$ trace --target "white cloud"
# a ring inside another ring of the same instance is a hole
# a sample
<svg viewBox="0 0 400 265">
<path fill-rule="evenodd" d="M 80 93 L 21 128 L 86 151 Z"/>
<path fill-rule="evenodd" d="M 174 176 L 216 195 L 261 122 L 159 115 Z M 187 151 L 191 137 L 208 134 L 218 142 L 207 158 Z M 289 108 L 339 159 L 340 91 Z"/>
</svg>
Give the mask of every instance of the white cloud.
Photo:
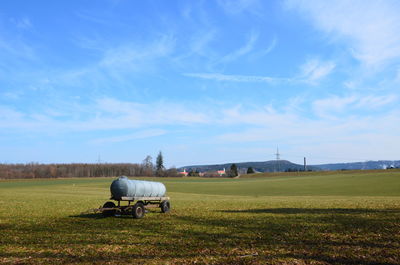
<svg viewBox="0 0 400 265">
<path fill-rule="evenodd" d="M 139 139 L 142 139 L 155 137 L 163 135 L 167 133 L 167 131 L 166 130 L 158 129 L 151 129 L 153 130 L 148 130 L 138 131 L 132 134 L 113 136 L 114 137 L 99 138 L 92 140 L 91 143 L 96 144 L 110 143 L 123 142 Z"/>
<path fill-rule="evenodd" d="M 278 42 L 278 39 L 275 37 L 274 37 L 266 49 L 260 51 L 257 55 L 260 56 L 264 56 L 272 51 L 276 46 Z"/>
<path fill-rule="evenodd" d="M 160 136 L 169 132 L 162 126 L 173 126 L 177 128 L 198 128 L 199 132 L 217 126 L 218 135 L 196 140 L 215 145 L 222 146 L 228 143 L 253 143 L 274 146 L 283 144 L 290 147 L 293 151 L 285 151 L 286 154 L 312 154 L 314 161 L 318 157 L 341 155 L 335 148 L 348 146 L 354 149 L 346 155 L 355 157 L 362 152 L 366 157 L 373 152 L 368 151 L 371 146 L 383 154 L 381 158 L 393 156 L 396 145 L 397 133 L 400 129 L 400 113 L 393 105 L 398 96 L 353 95 L 341 98 L 336 96 L 315 101 L 313 105 L 314 110 L 325 115 L 332 114 L 338 114 L 337 118 L 318 116 L 314 118 L 306 118 L 301 110 L 303 98 L 295 98 L 291 100 L 296 108 L 288 108 L 278 109 L 270 105 L 260 106 L 237 105 L 226 109 L 203 103 L 200 107 L 185 103 L 152 102 L 147 104 L 143 104 L 111 98 L 102 98 L 88 104 L 73 104 L 69 106 L 61 105 L 58 109 L 49 111 L 45 110 L 39 111 L 33 114 L 23 112 L 7 106 L 0 106 L 0 129 L 11 133 L 32 134 L 38 133 L 42 135 L 89 131 L 108 131 L 112 136 L 92 140 L 91 143 L 96 144 L 121 142 Z M 370 114 L 358 113 L 353 110 L 366 109 L 370 110 Z M 123 129 L 133 131 L 122 135 L 117 130 Z M 342 156 L 340 160 L 349 160 Z M 384 148 L 391 149 L 385 153 Z M 390 146 L 389 139 L 394 142 Z M 386 108 L 390 103 L 392 108 Z M 162 129 L 153 129 L 155 126 Z M 373 111 L 382 109 L 386 111 Z"/>
<path fill-rule="evenodd" d="M 240 105 L 237 105 L 231 108 L 221 110 L 220 117 L 218 119 L 220 123 L 229 125 L 236 124 L 250 125 L 265 126 L 269 126 L 273 124 L 280 123 L 286 123 L 284 122 L 292 120 L 293 116 L 291 113 L 279 112 L 271 106 L 267 105 L 259 108 L 247 109 L 247 110 Z"/>
<path fill-rule="evenodd" d="M 396 74 L 395 81 L 400 83 L 400 67 L 398 67 L 397 70 Z"/>
<path fill-rule="evenodd" d="M 164 34 L 166 35 L 160 35 L 150 43 L 143 43 L 133 42 L 125 43 L 111 47 L 107 47 L 98 40 L 94 40 L 90 45 L 93 53 L 96 54 L 98 59 L 86 64 L 80 64 L 70 68 L 66 68 L 61 65 L 57 67 L 48 67 L 46 63 L 41 62 L 42 58 L 36 54 L 36 50 L 32 47 L 22 42 L 18 39 L 14 40 L 10 37 L 7 41 L 0 38 L 0 72 L 0 81 L 5 81 L 11 84 L 11 87 L 17 87 L 21 90 L 29 88 L 33 90 L 51 90 L 66 91 L 78 87 L 86 91 L 90 90 L 94 91 L 100 88 L 110 89 L 118 84 L 119 87 L 126 86 L 132 86 L 132 79 L 136 78 L 139 73 L 151 74 L 158 71 L 158 66 L 165 60 L 170 58 L 175 49 L 175 39 L 173 35 Z"/>
<path fill-rule="evenodd" d="M 285 81 L 286 79 L 275 78 L 266 76 L 258 76 L 236 75 L 228 75 L 216 73 L 186 73 L 182 75 L 184 75 L 189 77 L 193 77 L 197 78 L 214 80 L 219 81 L 243 82 L 261 82 L 272 83 L 280 81 Z"/>
<path fill-rule="evenodd" d="M 88 65 L 51 73 L 51 77 L 48 78 L 48 84 L 70 86 L 88 86 L 92 87 L 103 86 L 106 84 L 118 82 L 124 84 L 131 82 L 131 78 L 134 74 L 141 73 L 151 73 L 157 70 L 157 65 L 164 59 L 170 56 L 173 52 L 175 48 L 175 38 L 171 35 L 163 35 L 149 44 L 143 45 L 133 43 L 127 43 L 110 48 L 106 48 L 92 43 L 95 51 L 99 53 L 100 59 Z M 43 77 L 41 72 L 36 80 L 39 84 Z"/>
<path fill-rule="evenodd" d="M 287 82 L 285 83 L 307 82 L 305 83 L 315 84 L 331 73 L 335 67 L 335 64 L 332 62 L 324 62 L 314 59 L 306 62 L 301 68 L 300 74 L 294 77 L 288 78 L 283 78 L 264 76 L 240 75 L 230 75 L 218 73 L 184 73 L 185 76 L 203 79 L 207 79 L 219 81 L 240 82 L 255 82 L 276 83 Z"/>
<path fill-rule="evenodd" d="M 33 60 L 37 59 L 37 56 L 34 48 L 30 45 L 18 39 L 5 39 L 1 38 L 3 36 L 0 36 L 0 50 L 0 54 L 2 57 L 3 62 L 0 63 L 0 65 L 6 62 L 8 63 L 5 65 L 11 64 L 15 64 L 16 59 L 21 60 Z"/>
<path fill-rule="evenodd" d="M 207 48 L 210 43 L 215 40 L 216 35 L 217 31 L 216 29 L 207 29 L 207 30 L 203 32 L 203 31 L 199 34 L 193 35 L 195 36 L 191 39 L 190 46 L 192 52 L 203 56 L 207 56 L 208 54 Z"/>
<path fill-rule="evenodd" d="M 399 98 L 395 95 L 386 95 L 382 96 L 370 95 L 352 95 L 348 96 L 341 97 L 337 96 L 333 96 L 326 98 L 316 100 L 312 103 L 314 111 L 318 115 L 322 117 L 328 118 L 332 118 L 336 116 L 341 114 L 346 111 L 360 110 L 369 111 L 378 109 L 396 101 Z"/>
<path fill-rule="evenodd" d="M 234 110 L 229 110 L 222 115 L 225 119 L 225 123 L 235 124 L 244 124 L 241 128 L 232 129 L 215 137 L 214 141 L 222 146 L 232 142 L 237 146 L 247 145 L 250 149 L 255 143 L 259 146 L 273 147 L 279 144 L 280 150 L 285 154 L 282 159 L 290 159 L 307 156 L 309 162 L 313 163 L 354 161 L 366 159 L 382 159 L 396 157 L 396 151 L 399 147 L 397 139 L 397 133 L 400 129 L 400 114 L 398 110 L 391 110 L 381 113 L 374 113 L 370 115 L 357 115 L 352 112 L 340 114 L 340 119 L 327 119 L 319 117 L 313 119 L 304 117 L 296 112 L 283 112 L 271 108 L 250 110 L 242 107 L 238 107 Z M 272 160 L 272 153 L 268 153 L 266 148 L 265 153 L 266 159 L 270 156 Z M 383 104 L 387 100 L 382 98 L 376 106 Z M 356 104 L 364 104 L 363 99 L 359 99 Z M 347 103 L 355 101 L 352 97 Z M 339 108 L 344 104 L 338 103 Z"/>
<path fill-rule="evenodd" d="M 357 99 L 355 96 L 343 97 L 336 96 L 332 96 L 332 97 L 321 99 L 319 99 L 313 102 L 313 108 L 316 114 L 322 117 L 327 117 L 332 113 L 342 112 L 350 104 L 354 103 Z"/>
<path fill-rule="evenodd" d="M 335 67 L 335 64 L 332 62 L 322 62 L 318 60 L 314 59 L 308 61 L 303 65 L 301 66 L 301 70 L 300 79 L 306 82 L 313 83 L 317 82 L 331 73 Z"/>
<path fill-rule="evenodd" d="M 75 14 L 78 18 L 94 23 L 103 25 L 107 25 L 109 26 L 110 24 L 119 23 L 118 20 L 104 17 L 104 13 L 103 12 L 103 16 L 95 15 L 88 12 L 78 11 L 79 12 L 75 12 Z"/>
<path fill-rule="evenodd" d="M 241 57 L 251 52 L 254 48 L 254 46 L 259 37 L 259 34 L 252 31 L 245 45 L 240 48 L 237 50 L 225 56 L 220 60 L 223 62 L 230 62 L 236 60 Z"/>
<path fill-rule="evenodd" d="M 127 44 L 115 48 L 111 48 L 106 50 L 102 59 L 99 63 L 99 66 L 104 67 L 110 70 L 116 68 L 120 69 L 119 70 L 128 68 L 128 70 L 135 69 L 142 67 L 144 63 L 150 60 L 154 60 L 160 57 L 163 57 L 169 54 L 173 51 L 175 44 L 175 39 L 170 35 L 164 35 L 149 45 L 143 46 L 131 44 Z"/>
<path fill-rule="evenodd" d="M 259 15 L 260 1 L 258 0 L 218 0 L 218 4 L 224 9 L 224 11 L 230 14 L 235 15 L 245 12 L 249 12 L 250 13 Z"/>
<path fill-rule="evenodd" d="M 4 106 L 0 105 L 0 119 L 5 120 L 11 121 L 13 120 L 17 120 L 23 117 L 24 116 L 23 114 L 19 112 L 14 110 L 14 109 L 7 106 Z"/>
<path fill-rule="evenodd" d="M 23 92 L 17 91 L 9 92 L 11 91 L 2 93 L 2 96 L 5 98 L 13 100 L 20 98 L 20 97 L 22 93 Z"/>
<path fill-rule="evenodd" d="M 398 96 L 394 95 L 377 96 L 367 95 L 369 96 L 364 96 L 358 99 L 357 104 L 356 102 L 356 107 L 361 108 L 375 109 L 378 108 L 382 107 L 394 102 L 398 99 Z"/>
<path fill-rule="evenodd" d="M 362 62 L 367 66 L 378 66 L 396 58 L 400 58 L 400 3 L 397 1 L 375 1 L 355 0 L 351 1 L 341 0 L 336 1 L 300 0 L 287 0 L 287 6 L 298 10 L 314 22 L 315 27 L 333 37 L 333 39 L 345 41 L 348 45 L 353 56 Z"/>
<path fill-rule="evenodd" d="M 69 106 L 62 105 L 63 109 L 37 112 L 28 114 L 10 107 L 4 106 L 0 106 L 0 128 L 12 130 L 31 131 L 46 133 L 50 127 L 52 132 L 72 132 L 87 131 L 110 130 L 127 129 L 144 128 L 152 126 L 172 125 L 179 126 L 187 126 L 207 123 L 211 121 L 206 112 L 193 111 L 185 105 L 179 104 L 160 102 L 155 102 L 147 104 L 140 104 L 133 102 L 123 101 L 111 98 L 101 98 L 90 104 L 72 104 Z M 60 117 L 57 113 L 63 113 L 64 115 Z"/>
<path fill-rule="evenodd" d="M 18 19 L 16 18 L 12 18 L 11 21 L 15 24 L 17 28 L 25 30 L 31 29 L 33 26 L 30 19 L 26 17 Z"/>
</svg>

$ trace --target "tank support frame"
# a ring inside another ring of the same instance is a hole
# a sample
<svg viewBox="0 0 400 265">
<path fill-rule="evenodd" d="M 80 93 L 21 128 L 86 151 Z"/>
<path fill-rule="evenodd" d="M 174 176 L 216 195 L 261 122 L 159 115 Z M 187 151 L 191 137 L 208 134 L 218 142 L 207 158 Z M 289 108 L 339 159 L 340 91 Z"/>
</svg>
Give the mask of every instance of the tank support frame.
<svg viewBox="0 0 400 265">
<path fill-rule="evenodd" d="M 143 210 L 149 208 L 161 208 L 161 211 L 164 212 L 162 206 L 163 208 L 163 203 L 168 202 L 168 207 L 167 211 L 169 211 L 169 197 L 121 197 L 120 201 L 113 198 L 110 199 L 117 201 L 117 205 L 113 207 L 99 207 L 98 211 L 106 215 L 112 212 L 113 215 L 130 214 L 136 209 L 137 205 L 141 205 L 143 208 Z M 127 205 L 121 205 L 121 202 L 127 202 Z M 133 202 L 137 202 L 134 205 Z M 135 218 L 141 218 L 140 216 Z"/>
</svg>

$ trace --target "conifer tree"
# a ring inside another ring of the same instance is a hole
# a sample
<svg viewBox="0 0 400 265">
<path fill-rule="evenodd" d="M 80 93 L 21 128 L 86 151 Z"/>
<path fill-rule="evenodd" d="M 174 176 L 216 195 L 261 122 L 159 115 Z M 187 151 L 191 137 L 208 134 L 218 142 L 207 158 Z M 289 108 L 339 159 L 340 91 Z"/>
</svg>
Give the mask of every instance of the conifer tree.
<svg viewBox="0 0 400 265">
<path fill-rule="evenodd" d="M 163 160 L 163 156 L 161 150 L 157 156 L 156 161 L 156 165 L 157 175 L 160 176 L 163 174 L 165 167 L 164 169 Z"/>
<path fill-rule="evenodd" d="M 251 167 L 250 166 L 247 170 L 247 174 L 251 174 L 255 173 L 254 169 Z"/>
<path fill-rule="evenodd" d="M 236 164 L 232 164 L 230 168 L 230 173 L 231 177 L 235 177 L 238 176 L 238 170 Z"/>
</svg>

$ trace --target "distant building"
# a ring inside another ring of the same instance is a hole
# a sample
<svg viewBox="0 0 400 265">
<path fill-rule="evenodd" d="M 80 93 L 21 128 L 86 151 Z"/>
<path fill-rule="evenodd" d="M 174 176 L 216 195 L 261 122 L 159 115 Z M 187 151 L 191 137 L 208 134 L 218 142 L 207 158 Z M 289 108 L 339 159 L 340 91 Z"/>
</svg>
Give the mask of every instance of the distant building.
<svg viewBox="0 0 400 265">
<path fill-rule="evenodd" d="M 183 171 L 184 172 L 177 172 L 181 175 L 186 176 L 188 175 L 188 171 L 187 173 L 185 168 Z"/>
<path fill-rule="evenodd" d="M 224 167 L 223 170 L 218 170 L 217 173 L 218 174 L 221 176 L 224 175 L 226 175 L 226 171 Z"/>
</svg>

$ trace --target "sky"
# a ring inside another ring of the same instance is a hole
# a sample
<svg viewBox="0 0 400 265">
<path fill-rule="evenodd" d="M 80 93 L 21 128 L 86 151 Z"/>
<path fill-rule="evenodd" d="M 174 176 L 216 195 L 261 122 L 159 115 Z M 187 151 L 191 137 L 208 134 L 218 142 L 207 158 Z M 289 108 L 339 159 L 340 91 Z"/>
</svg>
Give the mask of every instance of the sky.
<svg viewBox="0 0 400 265">
<path fill-rule="evenodd" d="M 400 159 L 400 2 L 387 0 L 317 1 L 309 0 L 265 1 L 261 0 L 153 1 L 103 0 L 39 1 L 6 0 L 0 2 L 0 163 L 20 163 L 123 162 L 140 163 L 148 154 L 154 158 L 162 151 L 166 166 L 273 160 L 278 146 L 282 158 L 300 164 L 306 156 L 309 164 Z"/>
</svg>

